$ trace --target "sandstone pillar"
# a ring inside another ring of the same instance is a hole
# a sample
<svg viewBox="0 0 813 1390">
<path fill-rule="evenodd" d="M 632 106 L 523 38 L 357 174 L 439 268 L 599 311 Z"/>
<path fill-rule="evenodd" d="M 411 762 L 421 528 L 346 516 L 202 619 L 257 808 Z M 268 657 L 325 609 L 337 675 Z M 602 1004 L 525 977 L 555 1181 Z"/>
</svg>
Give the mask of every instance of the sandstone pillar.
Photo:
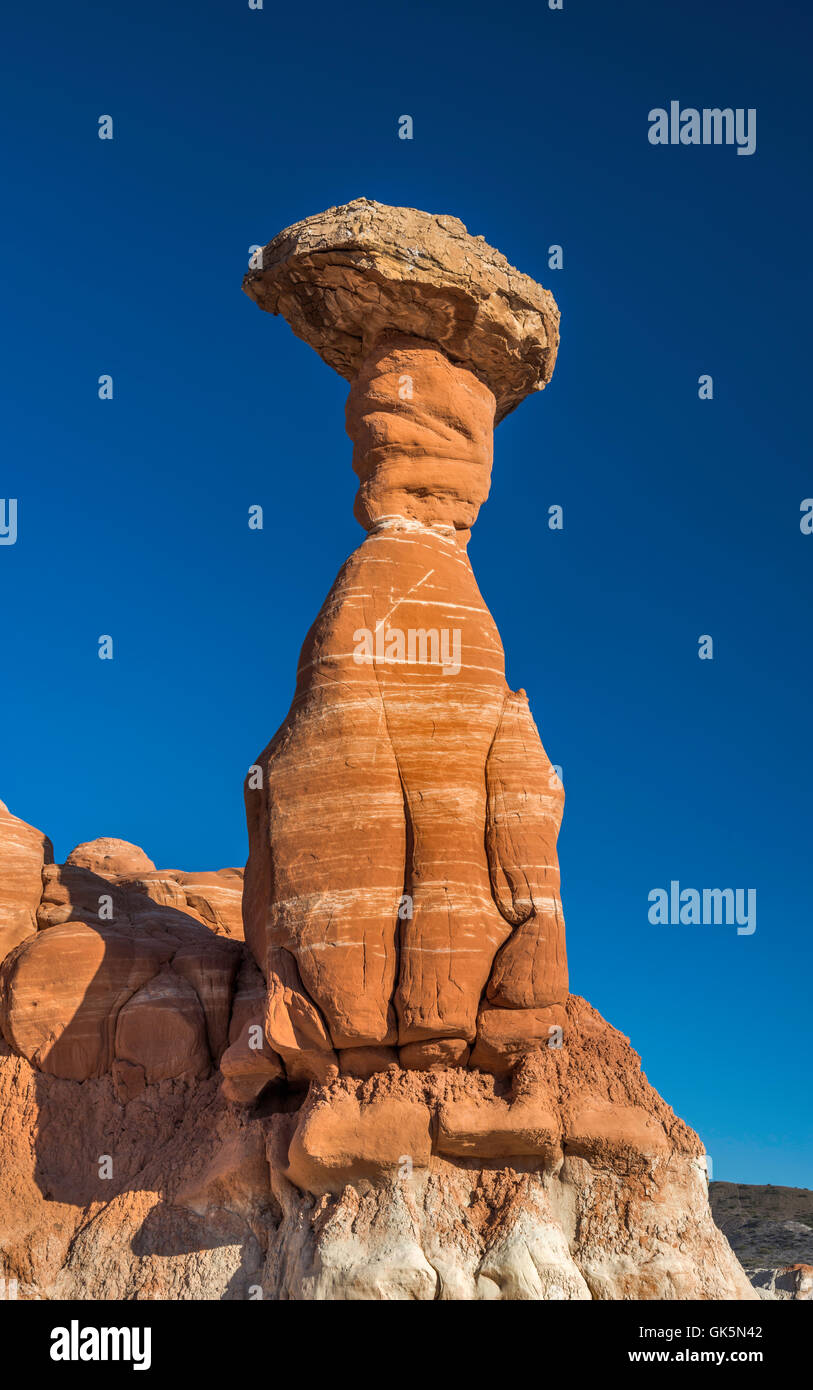
<svg viewBox="0 0 813 1390">
<path fill-rule="evenodd" d="M 354 511 L 368 536 L 343 567 L 302 646 L 294 698 L 285 722 L 258 759 L 263 786 L 254 774 L 245 784 L 250 843 L 244 897 L 246 936 L 268 983 L 267 1037 L 292 1076 L 326 1078 L 333 1068 L 372 1070 L 396 1060 L 418 1068 L 445 1061 L 502 1070 L 564 1022 L 567 971 L 556 845 L 564 795 L 538 737 L 525 694 L 507 689 L 500 636 L 477 586 L 465 546 L 490 487 L 493 424 L 551 377 L 558 340 L 558 313 L 553 298 L 455 220 L 360 200 L 289 228 L 270 244 L 243 287 L 264 308 L 279 314 L 351 383 L 346 416 L 359 488 Z"/>
</svg>

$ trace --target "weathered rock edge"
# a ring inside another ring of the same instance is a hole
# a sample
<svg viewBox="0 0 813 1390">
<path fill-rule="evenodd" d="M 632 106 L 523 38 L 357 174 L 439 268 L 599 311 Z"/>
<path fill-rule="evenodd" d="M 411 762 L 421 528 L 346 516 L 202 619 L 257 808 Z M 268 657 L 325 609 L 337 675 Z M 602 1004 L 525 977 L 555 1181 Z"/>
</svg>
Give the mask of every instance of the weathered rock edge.
<svg viewBox="0 0 813 1390">
<path fill-rule="evenodd" d="M 506 257 L 479 237 L 470 236 L 460 219 L 410 208 L 390 207 L 362 197 L 343 206 L 330 208 L 284 229 L 263 248 L 257 265 L 244 276 L 243 289 L 263 310 L 284 316 L 296 335 L 311 345 L 329 366 L 352 382 L 367 352 L 390 334 L 406 334 L 440 347 L 452 362 L 469 369 L 489 387 L 497 401 L 496 423 L 533 391 L 542 389 L 551 379 L 558 349 L 560 313 L 552 294 L 509 264 Z"/>
<path fill-rule="evenodd" d="M 20 1298 L 130 1298 L 336 1300 L 755 1299 L 755 1293 L 710 1215 L 701 1142 L 651 1088 L 628 1041 L 583 1001 L 572 996 L 568 1045 L 531 1054 L 517 1068 L 511 1083 L 457 1068 L 421 1073 L 392 1069 L 363 1080 L 346 1077 L 311 1084 L 303 1104 L 276 1082 L 253 1110 L 227 1102 L 214 1079 L 150 1083 L 125 1102 L 110 1076 L 78 1083 L 44 1075 L 0 1045 L 0 1208 L 3 1218 L 0 1254 L 7 1277 L 18 1280 Z M 113 1177 L 100 1178 L 100 1155 L 113 1155 Z"/>
</svg>

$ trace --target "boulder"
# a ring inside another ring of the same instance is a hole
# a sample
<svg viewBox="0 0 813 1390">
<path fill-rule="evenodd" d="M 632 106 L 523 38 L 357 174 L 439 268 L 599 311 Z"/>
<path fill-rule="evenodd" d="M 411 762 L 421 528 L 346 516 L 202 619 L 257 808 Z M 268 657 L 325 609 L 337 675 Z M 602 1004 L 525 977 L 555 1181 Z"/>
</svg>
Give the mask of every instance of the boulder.
<svg viewBox="0 0 813 1390">
<path fill-rule="evenodd" d="M 161 921 L 166 928 L 180 931 L 192 924 L 202 924 L 220 936 L 242 941 L 242 870 L 230 868 L 210 872 L 192 873 L 176 870 L 157 870 L 141 849 L 126 842 L 102 838 L 77 847 L 62 865 L 48 865 L 44 871 L 42 899 L 38 913 L 38 925 L 45 928 L 76 918 L 120 923 L 141 920 Z"/>
<path fill-rule="evenodd" d="M 104 930 L 77 920 L 41 931 L 19 944 L 0 968 L 0 1028 L 9 1045 L 43 1072 L 78 1082 L 110 1071 L 114 1054 L 113 1044 L 119 1010 L 172 957 L 172 944 L 109 927 Z"/>
<path fill-rule="evenodd" d="M 139 848 L 118 840 L 100 839 L 78 847 L 63 865 L 46 864 L 42 870 L 42 896 L 37 913 L 38 930 L 6 959 L 0 987 L 0 1028 L 11 1046 L 41 1070 L 67 1079 L 82 1080 L 111 1071 L 114 1060 L 114 1040 L 119 1010 L 166 965 L 171 965 L 185 1016 L 189 1010 L 188 986 L 192 988 L 204 1022 L 206 1069 L 218 1061 L 227 1046 L 235 977 L 244 953 L 241 943 L 229 934 L 217 935 L 189 905 L 180 873 L 160 874 Z M 120 1058 L 115 1072 L 121 1093 L 137 1093 L 144 1083 L 130 1060 Z M 183 1059 L 183 1078 L 200 1073 L 200 1057 L 190 1069 L 187 1043 L 181 1042 L 167 1057 Z M 201 908 L 207 888 L 216 898 L 219 888 L 196 881 L 194 893 Z M 242 876 L 229 870 L 229 914 L 233 913 L 233 898 Z M 162 1011 L 168 1010 L 174 994 L 164 988 Z M 157 1076 L 158 1061 L 151 1059 L 150 1067 Z"/>
<path fill-rule="evenodd" d="M 498 422 L 531 391 L 542 389 L 552 376 L 558 345 L 559 312 L 552 295 L 516 269 L 480 236 L 470 236 L 462 222 L 452 216 L 384 205 L 360 197 L 345 206 L 331 208 L 281 231 L 264 249 L 244 279 L 244 291 L 266 311 L 285 316 L 296 335 L 312 345 L 329 365 L 351 382 L 357 377 L 362 360 L 376 343 L 390 334 L 406 334 L 440 346 L 450 361 L 476 373 L 496 397 Z"/>
<path fill-rule="evenodd" d="M 140 847 L 127 841 L 113 838 L 102 837 L 79 845 L 72 850 L 65 862 L 70 867 L 85 869 L 106 878 L 126 876 L 155 870 L 155 865 Z"/>
<path fill-rule="evenodd" d="M 326 1095 L 312 1091 L 299 1114 L 297 1125 L 289 1146 L 286 1178 L 297 1186 L 316 1195 L 341 1191 L 349 1182 L 356 1183 L 365 1179 L 385 1180 L 402 1168 L 428 1167 L 432 1147 L 430 1110 L 419 1098 L 388 1096 L 361 1101 L 352 1093 L 336 1088 Z"/>
</svg>

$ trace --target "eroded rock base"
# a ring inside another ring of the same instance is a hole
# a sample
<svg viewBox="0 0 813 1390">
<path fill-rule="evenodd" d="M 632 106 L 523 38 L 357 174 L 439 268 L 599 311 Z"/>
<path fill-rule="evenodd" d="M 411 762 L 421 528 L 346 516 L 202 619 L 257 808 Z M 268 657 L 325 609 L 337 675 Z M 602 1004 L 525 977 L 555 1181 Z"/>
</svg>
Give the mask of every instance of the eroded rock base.
<svg viewBox="0 0 813 1390">
<path fill-rule="evenodd" d="M 342 1076 L 298 1092 L 276 1078 L 252 1108 L 228 1101 L 217 1078 L 152 1082 L 129 1100 L 109 1075 L 79 1083 L 44 1074 L 2 1046 L 0 1059 L 0 1273 L 17 1283 L 18 1298 L 339 1300 L 752 1299 L 758 1297 L 711 1217 L 701 1143 L 648 1084 L 629 1042 L 582 1000 L 570 997 L 568 1044 L 525 1057 L 510 1079 L 455 1067 L 407 1072 L 397 1065 L 368 1077 Z"/>
<path fill-rule="evenodd" d="M 479 1300 L 752 1299 L 756 1296 L 726 1242 L 710 1220 L 703 1177 L 691 1159 L 658 1159 L 633 1185 L 628 1178 L 596 1169 L 586 1159 L 566 1158 L 555 1176 L 519 1168 L 438 1163 L 406 1180 L 346 1187 L 341 1195 L 310 1200 L 279 1177 L 274 1186 L 284 1214 L 264 1268 L 269 1298 L 300 1300 Z"/>
</svg>

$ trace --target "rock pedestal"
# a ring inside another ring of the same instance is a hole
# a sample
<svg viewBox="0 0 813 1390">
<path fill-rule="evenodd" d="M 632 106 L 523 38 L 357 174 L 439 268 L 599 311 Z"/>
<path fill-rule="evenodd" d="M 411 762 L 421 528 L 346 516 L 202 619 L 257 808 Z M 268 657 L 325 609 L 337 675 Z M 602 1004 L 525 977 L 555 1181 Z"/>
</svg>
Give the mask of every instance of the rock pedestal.
<svg viewBox="0 0 813 1390">
<path fill-rule="evenodd" d="M 250 848 L 243 901 L 247 940 L 269 984 L 265 1034 L 292 1077 L 324 1080 L 336 1073 L 365 1074 L 397 1061 L 411 1070 L 452 1064 L 504 1071 L 563 1027 L 568 985 L 556 842 L 563 806 L 563 790 L 540 741 L 524 691 L 509 691 L 500 636 L 477 586 L 466 551 L 471 528 L 490 488 L 493 422 L 549 378 L 556 352 L 558 315 L 553 298 L 454 220 L 358 201 L 283 232 L 263 253 L 263 269 L 249 273 L 245 289 L 265 308 L 286 314 L 294 329 L 352 381 L 346 415 L 359 487 L 354 513 L 369 535 L 343 567 L 304 643 L 290 714 L 245 781 Z"/>
<path fill-rule="evenodd" d="M 508 1085 L 469 1068 L 419 1073 L 393 1068 L 366 1081 L 341 1080 L 314 1086 L 297 1114 L 277 1114 L 267 1123 L 266 1143 L 280 1222 L 268 1252 L 264 1275 L 275 1299 L 527 1300 L 756 1299 L 756 1294 L 711 1217 L 702 1144 L 650 1087 L 628 1042 L 584 1001 L 572 995 L 567 1004 L 569 1046 L 525 1056 Z"/>
<path fill-rule="evenodd" d="M 455 220 L 360 200 L 289 228 L 271 243 L 244 288 L 264 308 L 280 314 L 351 383 L 346 415 L 359 487 L 354 511 L 367 536 L 343 567 L 303 644 L 290 713 L 245 780 L 250 849 L 239 913 L 240 874 L 159 871 L 137 846 L 106 838 L 80 846 L 58 866 L 45 836 L 1 810 L 0 841 L 0 1270 L 26 1298 L 515 1299 L 742 1299 L 756 1296 L 710 1215 L 702 1144 L 650 1087 L 628 1042 L 580 998 L 569 993 L 557 850 L 564 792 L 541 744 L 525 692 L 507 688 L 501 639 L 477 586 L 465 547 L 490 484 L 493 424 L 551 378 L 559 337 L 554 299 Z"/>
<path fill-rule="evenodd" d="M 345 416 L 359 485 L 354 512 L 368 536 L 343 567 L 303 644 L 290 713 L 245 780 L 249 851 L 244 890 L 245 937 L 266 980 L 265 1041 L 280 1057 L 289 1084 L 309 1087 L 304 1105 L 275 1114 L 267 1125 L 267 1150 L 280 1223 L 265 1269 L 275 1298 L 304 1298 L 748 1298 L 753 1292 L 709 1212 L 701 1144 L 649 1087 L 628 1044 L 583 1002 L 569 995 L 556 842 L 565 798 L 533 721 L 525 692 L 507 688 L 500 637 L 477 586 L 465 548 L 490 487 L 493 424 L 551 378 L 558 341 L 558 311 L 551 297 L 455 220 L 360 200 L 301 222 L 272 240 L 243 286 L 260 307 L 279 314 L 351 383 Z M 248 1096 L 263 1084 L 247 1072 L 236 1081 Z"/>
</svg>

